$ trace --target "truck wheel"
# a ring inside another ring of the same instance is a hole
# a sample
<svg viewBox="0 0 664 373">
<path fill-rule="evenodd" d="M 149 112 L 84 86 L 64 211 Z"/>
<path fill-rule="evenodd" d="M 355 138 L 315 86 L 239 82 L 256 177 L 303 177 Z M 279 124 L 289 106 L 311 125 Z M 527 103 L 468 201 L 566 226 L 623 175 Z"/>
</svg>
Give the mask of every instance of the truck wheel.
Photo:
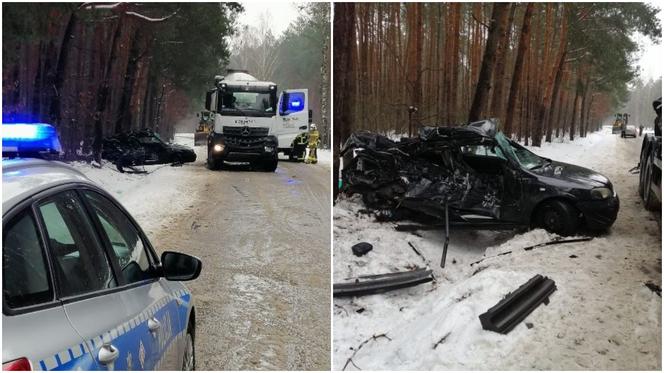
<svg viewBox="0 0 664 373">
<path fill-rule="evenodd" d="M 221 169 L 222 165 L 223 165 L 223 161 L 219 160 L 215 160 L 208 158 L 207 161 L 207 168 L 211 170 L 217 170 Z"/>
<path fill-rule="evenodd" d="M 580 222 L 578 214 L 575 208 L 565 201 L 559 200 L 552 200 L 546 202 L 538 208 L 538 212 L 536 216 L 536 224 L 550 232 L 558 234 L 562 236 L 569 236 L 575 234 Z"/>
<path fill-rule="evenodd" d="M 263 164 L 263 170 L 267 172 L 273 172 L 277 169 L 278 163 L 278 158 L 276 158 L 271 160 L 264 162 Z"/>
<path fill-rule="evenodd" d="M 646 167 L 646 176 L 644 177 L 643 194 L 644 206 L 648 211 L 652 211 L 657 210 L 657 200 L 654 192 L 652 189 L 652 180 L 653 176 L 652 173 L 653 165 L 650 157 L 648 157 Z"/>
</svg>

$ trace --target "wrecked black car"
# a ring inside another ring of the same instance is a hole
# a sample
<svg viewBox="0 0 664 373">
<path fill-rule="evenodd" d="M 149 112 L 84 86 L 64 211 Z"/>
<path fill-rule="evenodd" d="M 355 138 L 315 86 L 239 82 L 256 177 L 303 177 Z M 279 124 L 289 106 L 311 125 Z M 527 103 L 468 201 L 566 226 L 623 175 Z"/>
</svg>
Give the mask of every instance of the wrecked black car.
<svg viewBox="0 0 664 373">
<path fill-rule="evenodd" d="M 115 136 L 104 139 L 102 154 L 102 158 L 112 162 L 118 166 L 118 168 L 142 165 L 169 164 L 179 164 L 196 161 L 196 155 L 193 149 L 182 145 L 167 143 L 162 140 L 156 133 L 148 129 L 144 129 L 136 132 L 121 133 Z"/>
<path fill-rule="evenodd" d="M 582 226 L 592 230 L 607 230 L 616 219 L 619 208 L 619 199 L 611 183 L 606 177 L 588 169 L 538 156 L 496 130 L 494 120 L 486 120 L 459 127 L 426 127 L 421 129 L 418 137 L 393 141 L 384 136 L 366 132 L 356 133 L 349 138 L 341 152 L 344 159 L 342 174 L 342 191 L 348 195 L 359 193 L 367 206 L 378 211 L 379 217 L 391 220 L 407 219 L 429 224 L 445 222 L 446 210 L 449 215 L 449 225 L 493 229 L 507 229 L 523 227 L 541 227 L 560 235 L 572 235 Z"/>
</svg>

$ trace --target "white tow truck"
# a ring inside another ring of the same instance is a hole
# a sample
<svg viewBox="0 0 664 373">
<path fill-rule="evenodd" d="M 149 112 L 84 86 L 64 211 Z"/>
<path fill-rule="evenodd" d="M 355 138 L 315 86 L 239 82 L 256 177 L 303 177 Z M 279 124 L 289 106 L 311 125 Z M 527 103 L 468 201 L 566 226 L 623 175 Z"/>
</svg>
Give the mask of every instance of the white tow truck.
<svg viewBox="0 0 664 373">
<path fill-rule="evenodd" d="M 210 169 L 221 169 L 226 162 L 247 162 L 256 168 L 271 172 L 277 169 L 279 151 L 292 158 L 295 153 L 303 150 L 295 141 L 296 137 L 307 131 L 311 116 L 308 103 L 308 89 L 284 90 L 277 96 L 277 85 L 272 82 L 260 81 L 244 70 L 228 70 L 227 75 L 215 77 L 215 87 L 207 92 L 205 106 L 214 116 L 214 126 L 207 139 L 207 164 Z"/>
</svg>

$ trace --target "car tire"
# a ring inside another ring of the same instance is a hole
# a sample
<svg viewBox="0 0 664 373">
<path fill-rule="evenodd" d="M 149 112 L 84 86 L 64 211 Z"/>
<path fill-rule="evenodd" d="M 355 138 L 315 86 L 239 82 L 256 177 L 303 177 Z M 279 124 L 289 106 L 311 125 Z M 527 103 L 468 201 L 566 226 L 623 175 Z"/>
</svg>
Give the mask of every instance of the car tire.
<svg viewBox="0 0 664 373">
<path fill-rule="evenodd" d="M 192 329 L 192 324 L 190 323 L 185 336 L 185 349 L 183 354 L 182 371 L 193 371 L 196 369 L 195 364 L 196 363 L 195 356 L 195 347 L 193 334 Z"/>
<path fill-rule="evenodd" d="M 171 166 L 178 166 L 183 164 L 182 158 L 180 154 L 175 154 L 172 159 Z"/>
<path fill-rule="evenodd" d="M 561 200 L 550 200 L 541 205 L 538 209 L 536 220 L 537 225 L 552 233 L 553 233 L 563 236 L 569 236 L 575 234 L 578 228 L 580 223 L 578 211 L 570 204 Z"/>
</svg>

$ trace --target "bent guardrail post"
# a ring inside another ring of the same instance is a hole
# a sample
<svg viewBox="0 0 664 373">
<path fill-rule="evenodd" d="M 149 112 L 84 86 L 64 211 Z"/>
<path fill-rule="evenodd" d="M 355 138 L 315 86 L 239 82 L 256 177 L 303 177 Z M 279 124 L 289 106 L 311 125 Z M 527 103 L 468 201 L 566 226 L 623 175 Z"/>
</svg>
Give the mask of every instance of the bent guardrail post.
<svg viewBox="0 0 664 373">
<path fill-rule="evenodd" d="M 536 308 L 542 303 L 548 304 L 550 295 L 557 289 L 554 281 L 548 278 L 538 274 L 521 286 L 515 291 L 509 294 L 497 304 L 484 313 L 479 316 L 483 329 L 505 334 L 512 330 L 518 323 L 522 321 Z"/>
<path fill-rule="evenodd" d="M 373 275 L 363 276 L 356 278 L 351 282 L 345 283 L 335 283 L 333 286 L 333 297 L 350 296 L 355 296 L 373 294 L 409 287 L 424 283 L 433 281 L 432 270 L 420 269 L 412 271 L 401 272 Z"/>
<path fill-rule="evenodd" d="M 445 268 L 445 265 L 447 252 L 449 241 L 449 223 L 448 204 L 446 200 L 444 207 L 445 211 L 445 238 L 443 251 L 441 259 L 441 265 L 440 263 L 441 268 Z"/>
</svg>

